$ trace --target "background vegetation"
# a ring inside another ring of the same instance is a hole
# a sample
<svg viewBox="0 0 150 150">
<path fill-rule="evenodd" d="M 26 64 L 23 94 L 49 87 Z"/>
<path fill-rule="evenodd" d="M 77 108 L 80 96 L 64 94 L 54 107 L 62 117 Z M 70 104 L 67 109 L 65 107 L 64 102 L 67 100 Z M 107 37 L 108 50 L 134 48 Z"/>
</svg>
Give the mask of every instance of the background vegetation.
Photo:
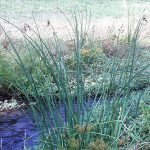
<svg viewBox="0 0 150 150">
<path fill-rule="evenodd" d="M 53 35 L 49 40 L 41 38 L 38 27 L 34 30 L 32 29 L 36 36 L 36 39 L 30 36 L 15 25 L 4 19 L 3 20 L 15 27 L 25 39 L 19 43 L 10 37 L 5 29 L 1 24 L 1 30 L 5 35 L 7 40 L 2 42 L 0 57 L 0 85 L 15 92 L 20 99 L 28 101 L 29 107 L 33 113 L 34 119 L 38 127 L 40 136 L 39 143 L 35 149 L 40 149 L 47 150 L 51 149 L 86 150 L 92 150 L 143 149 L 150 149 L 150 139 L 149 135 L 150 131 L 150 119 L 149 115 L 150 109 L 149 104 L 150 64 L 149 60 L 150 56 L 149 48 L 142 47 L 141 42 L 141 35 L 143 27 L 148 23 L 142 15 L 132 29 L 130 15 L 128 19 L 128 30 L 119 29 L 117 33 L 112 32 L 111 27 L 108 31 L 107 39 L 100 39 L 94 38 L 90 32 L 87 20 L 90 19 L 90 13 L 82 13 L 74 12 L 72 15 L 73 23 L 66 15 L 64 16 L 70 24 L 72 31 L 71 37 L 69 45 L 66 41 L 62 41 L 57 34 L 54 27 L 50 24 Z M 41 9 L 47 10 L 46 3 L 41 3 Z M 19 9 L 16 9 L 17 13 L 21 13 Z M 29 7 L 34 7 L 30 3 Z M 35 4 L 36 0 L 31 2 Z M 64 7 L 67 7 L 64 1 Z M 61 115 L 63 110 L 64 116 Z M 9 41 L 9 47 L 7 44 Z"/>
</svg>

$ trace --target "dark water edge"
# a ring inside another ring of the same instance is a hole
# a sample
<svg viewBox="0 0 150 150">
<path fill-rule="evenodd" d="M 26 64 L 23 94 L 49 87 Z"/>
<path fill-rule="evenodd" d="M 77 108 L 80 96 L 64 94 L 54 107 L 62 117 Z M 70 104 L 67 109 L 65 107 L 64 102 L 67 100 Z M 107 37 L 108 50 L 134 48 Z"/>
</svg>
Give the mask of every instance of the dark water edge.
<svg viewBox="0 0 150 150">
<path fill-rule="evenodd" d="M 0 139 L 1 143 L 0 146 L 0 150 L 23 150 L 24 148 L 25 145 L 27 147 L 25 148 L 30 148 L 30 150 L 34 150 L 35 147 L 38 143 L 39 132 L 33 120 L 31 111 L 27 110 L 23 109 L 25 110 L 17 110 L 6 112 L 0 113 Z M 63 120 L 65 123 L 65 116 L 63 104 L 58 108 Z M 91 108 L 93 104 L 93 98 L 91 98 L 86 102 L 85 103 L 86 107 Z M 75 102 L 74 107 L 74 111 L 77 111 L 78 107 L 78 106 Z M 84 110 L 83 111 L 84 113 Z M 26 139 L 28 140 L 25 140 Z"/>
</svg>

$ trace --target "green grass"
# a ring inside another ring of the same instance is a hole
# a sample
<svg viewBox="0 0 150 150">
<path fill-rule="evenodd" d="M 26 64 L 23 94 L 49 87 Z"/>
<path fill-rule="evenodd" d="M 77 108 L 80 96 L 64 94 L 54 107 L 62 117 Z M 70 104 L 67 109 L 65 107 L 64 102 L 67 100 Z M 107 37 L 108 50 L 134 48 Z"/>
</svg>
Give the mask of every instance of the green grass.
<svg viewBox="0 0 150 150">
<path fill-rule="evenodd" d="M 109 0 L 105 1 L 101 0 L 92 1 L 88 0 L 77 0 L 72 3 L 72 0 L 58 0 L 54 1 L 50 0 L 30 0 L 24 1 L 10 0 L 4 1 L 6 0 L 1 0 L 0 5 L 0 16 L 7 18 L 8 20 L 12 19 L 23 20 L 32 20 L 34 14 L 34 17 L 35 15 L 37 20 L 50 19 L 56 12 L 56 16 L 58 17 L 57 13 L 58 11 L 56 8 L 58 7 L 63 10 L 71 13 L 72 12 L 74 7 L 77 6 L 82 10 L 85 10 L 86 7 L 89 11 L 91 8 L 92 13 L 97 17 L 102 17 L 100 18 L 109 17 L 118 17 L 116 18 L 122 17 L 127 13 L 124 6 L 122 1 L 120 0 Z M 141 13 L 141 8 L 142 6 L 142 10 L 146 8 L 147 10 L 149 7 L 149 2 L 145 0 L 144 2 L 139 0 L 128 0 L 127 3 L 131 12 L 132 12 L 137 15 Z"/>
</svg>

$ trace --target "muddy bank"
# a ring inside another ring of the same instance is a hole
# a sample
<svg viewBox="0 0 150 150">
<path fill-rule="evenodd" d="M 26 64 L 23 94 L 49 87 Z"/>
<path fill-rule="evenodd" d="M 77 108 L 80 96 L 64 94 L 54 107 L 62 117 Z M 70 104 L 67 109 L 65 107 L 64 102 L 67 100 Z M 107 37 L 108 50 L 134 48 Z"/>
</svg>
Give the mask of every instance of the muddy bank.
<svg viewBox="0 0 150 150">
<path fill-rule="evenodd" d="M 18 98 L 14 93 L 9 90 L 6 89 L 1 86 L 0 87 L 0 112 L 8 111 L 13 110 L 21 109 L 22 108 L 26 108 L 26 107 L 25 103 Z"/>
<path fill-rule="evenodd" d="M 5 111 L 14 110 L 24 108 L 27 106 L 22 102 L 22 103 L 17 101 L 16 99 L 9 99 L 11 100 L 0 101 L 0 112 Z"/>
</svg>

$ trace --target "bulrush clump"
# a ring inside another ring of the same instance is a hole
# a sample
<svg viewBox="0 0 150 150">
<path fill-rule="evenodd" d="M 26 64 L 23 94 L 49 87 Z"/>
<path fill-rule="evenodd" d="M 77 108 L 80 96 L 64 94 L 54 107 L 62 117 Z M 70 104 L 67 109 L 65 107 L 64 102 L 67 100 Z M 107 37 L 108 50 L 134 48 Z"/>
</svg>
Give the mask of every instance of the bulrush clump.
<svg viewBox="0 0 150 150">
<path fill-rule="evenodd" d="M 125 141 L 126 140 L 122 137 L 118 139 L 118 146 L 120 146 L 124 145 Z"/>
<path fill-rule="evenodd" d="M 116 50 L 117 52 L 116 47 L 113 40 L 109 39 L 105 39 L 107 40 L 103 40 L 102 45 L 104 52 L 107 56 L 113 56 L 116 52 Z"/>
<path fill-rule="evenodd" d="M 47 23 L 47 27 L 50 26 L 50 21 L 48 19 Z"/>
<path fill-rule="evenodd" d="M 4 49 L 8 49 L 9 43 L 10 42 L 6 39 L 5 39 L 1 41 L 1 44 Z"/>
<path fill-rule="evenodd" d="M 106 143 L 102 140 L 101 139 L 97 139 L 96 141 L 89 144 L 88 148 L 91 150 L 108 150 L 109 147 L 107 143 Z"/>
<path fill-rule="evenodd" d="M 68 49 L 70 50 L 74 50 L 75 48 L 75 39 L 70 39 L 72 40 L 67 40 L 65 44 Z"/>
<path fill-rule="evenodd" d="M 81 126 L 77 124 L 75 127 L 75 129 L 79 134 L 83 134 L 87 132 L 90 132 L 93 128 L 94 130 L 94 125 L 85 125 Z"/>
<path fill-rule="evenodd" d="M 22 30 L 24 32 L 30 31 L 31 29 L 30 25 L 29 25 L 25 23 Z"/>
<path fill-rule="evenodd" d="M 68 140 L 69 148 L 74 149 L 78 149 L 79 147 L 79 139 L 71 138 Z"/>
</svg>

